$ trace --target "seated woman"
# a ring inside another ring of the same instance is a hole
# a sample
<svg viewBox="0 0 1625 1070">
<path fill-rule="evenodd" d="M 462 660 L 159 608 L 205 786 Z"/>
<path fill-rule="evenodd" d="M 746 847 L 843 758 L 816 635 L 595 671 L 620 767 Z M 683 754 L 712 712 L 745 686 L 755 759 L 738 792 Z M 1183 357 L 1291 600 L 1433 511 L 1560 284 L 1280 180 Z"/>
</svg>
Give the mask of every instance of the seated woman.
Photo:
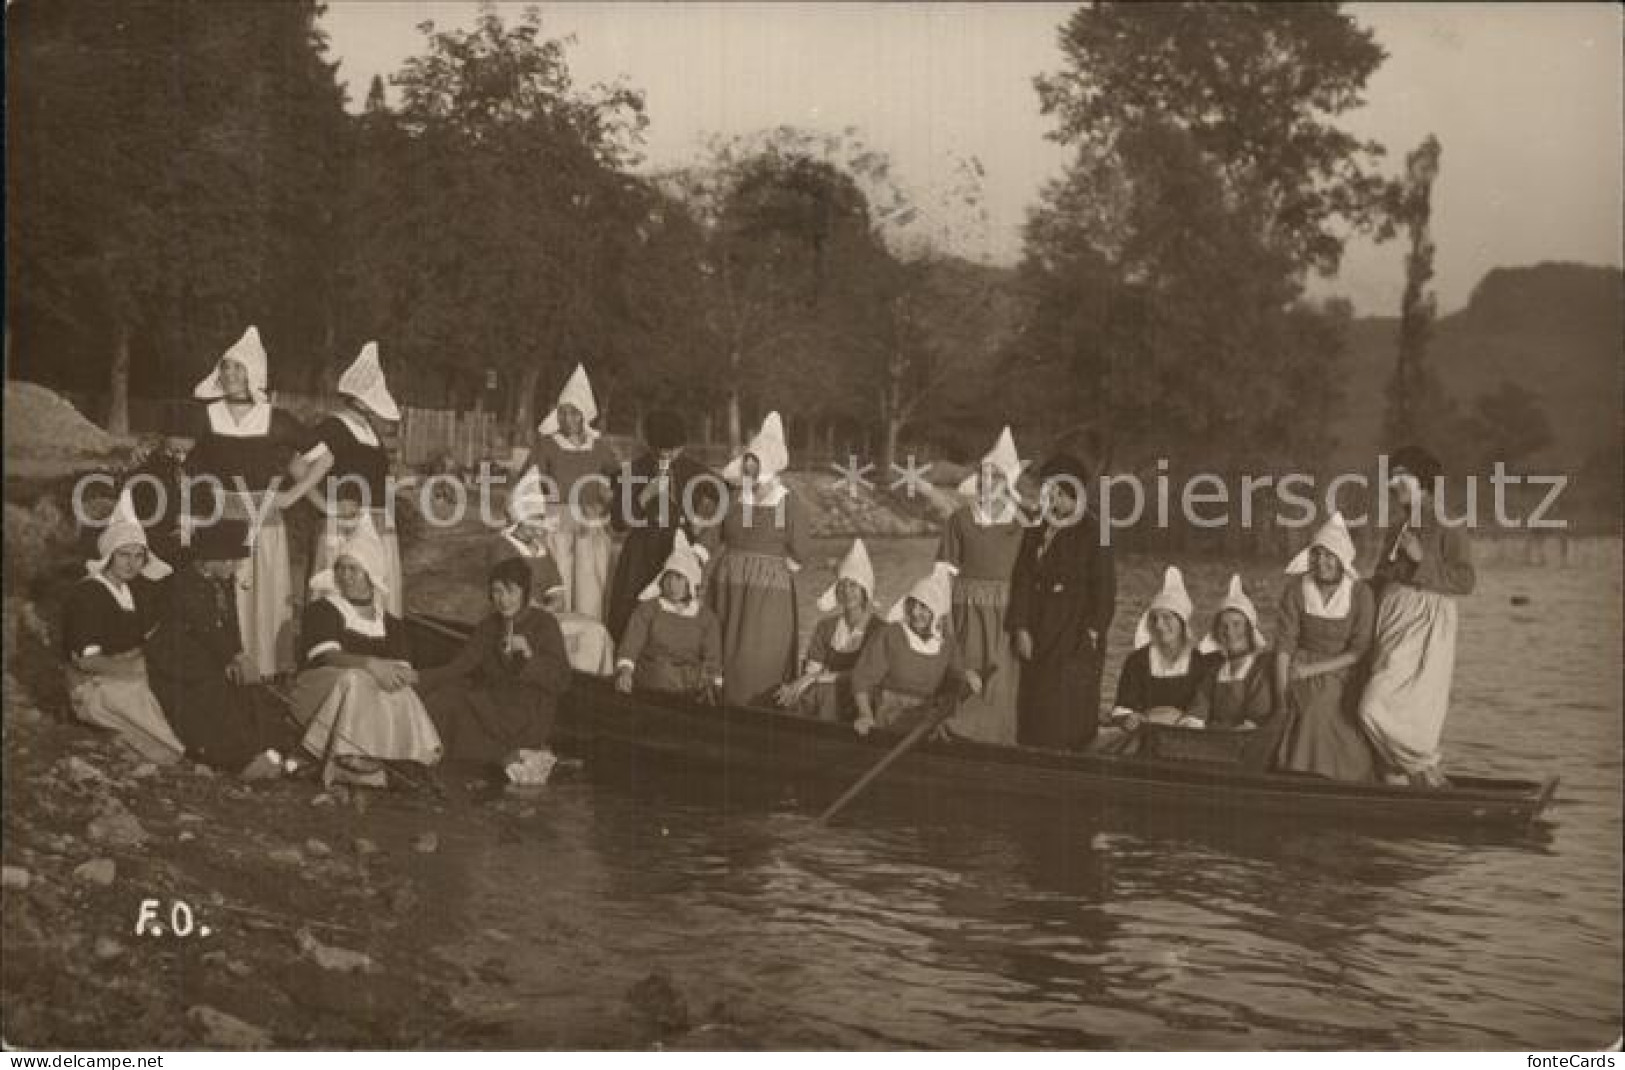
<svg viewBox="0 0 1625 1070">
<path fill-rule="evenodd" d="M 520 559 L 532 573 L 530 601 L 553 615 L 562 633 L 569 663 L 574 670 L 606 677 L 614 670 L 613 643 L 606 627 L 595 617 L 567 610 L 567 586 L 551 549 L 556 526 L 542 477 L 535 468 L 528 468 L 510 495 L 507 508 L 511 524 L 493 539 L 486 552 L 487 571 L 504 560 Z"/>
<path fill-rule="evenodd" d="M 978 695 L 983 683 L 976 672 L 962 668 L 955 648 L 945 635 L 951 604 L 950 579 L 944 570 L 934 569 L 891 607 L 879 634 L 865 646 L 852 672 L 851 685 L 858 714 L 853 727 L 862 736 L 877 727 L 904 729 L 932 703 L 939 701 L 962 685 Z"/>
<path fill-rule="evenodd" d="M 658 577 L 644 588 L 622 639 L 615 683 L 618 691 L 630 692 L 635 688 L 661 693 L 694 696 L 710 704 L 719 701 L 723 682 L 721 629 L 717 616 L 697 599 L 702 577 L 702 564 L 681 529 L 675 533 L 672 549 Z"/>
<path fill-rule="evenodd" d="M 62 642 L 70 704 L 79 720 L 117 733 L 120 741 L 144 758 L 162 765 L 178 762 L 186 749 L 169 724 L 159 702 L 150 689 L 143 646 L 149 631 L 151 582 L 168 577 L 172 569 L 148 549 L 144 530 L 135 517 L 134 508 L 127 491 L 120 496 L 97 542 L 98 559 L 86 563 L 87 575 L 68 590 L 63 608 Z"/>
<path fill-rule="evenodd" d="M 1200 723 L 1188 715 L 1207 661 L 1196 649 L 1188 626 L 1193 607 L 1179 568 L 1171 566 L 1165 570 L 1163 585 L 1137 624 L 1134 651 L 1127 656 L 1120 671 L 1114 705 L 1092 748 L 1105 753 L 1130 754 L 1139 751 L 1139 730 L 1145 723 L 1194 726 Z"/>
<path fill-rule="evenodd" d="M 549 613 L 531 604 L 532 574 L 524 561 L 511 557 L 496 564 L 490 571 L 488 589 L 493 612 L 477 625 L 456 657 L 446 665 L 423 672 L 418 685 L 443 741 L 447 759 L 500 763 L 511 780 L 524 783 L 544 779 L 554 760 L 548 746 L 559 697 L 569 685 L 571 674 L 558 624 Z"/>
<path fill-rule="evenodd" d="M 243 650 L 234 589 L 239 563 L 249 556 L 248 524 L 239 520 L 225 518 L 192 531 L 179 569 L 159 599 L 155 630 L 147 643 L 149 677 L 153 689 L 190 756 L 199 762 L 253 779 L 279 777 L 297 744 L 297 736 L 275 697 L 261 687 L 252 661 Z"/>
<path fill-rule="evenodd" d="M 1262 770 L 1270 766 L 1280 733 L 1271 664 L 1266 653 L 1267 644 L 1259 628 L 1256 607 L 1244 591 L 1240 575 L 1232 575 L 1225 598 L 1215 615 L 1209 632 L 1198 648 L 1212 659 L 1208 670 L 1200 679 L 1188 716 L 1209 729 L 1249 732 L 1240 761 L 1249 769 Z"/>
<path fill-rule="evenodd" d="M 408 762 L 426 766 L 439 761 L 443 746 L 434 724 L 413 688 L 418 675 L 408 662 L 406 638 L 400 621 L 383 610 L 382 589 L 386 568 L 384 550 L 366 522 L 337 548 L 331 570 L 311 578 L 311 598 L 302 617 L 301 639 L 304 654 L 292 695 L 295 717 L 304 728 L 302 747 L 323 763 L 323 783 L 338 781 L 373 787 L 386 786 L 384 762 Z"/>
<path fill-rule="evenodd" d="M 1276 768 L 1354 782 L 1374 779 L 1374 753 L 1355 716 L 1357 675 L 1371 644 L 1375 607 L 1371 589 L 1357 581 L 1354 544 L 1340 513 L 1334 513 L 1285 569 L 1290 578 L 1281 596 L 1275 667 L 1276 686 L 1281 702 L 1283 732 L 1276 758 Z"/>
<path fill-rule="evenodd" d="M 875 580 L 872 566 L 862 539 L 857 539 L 838 567 L 836 581 L 817 599 L 819 611 L 829 614 L 815 625 L 806 653 L 802 675 L 777 691 L 777 703 L 823 720 L 849 722 L 858 714 L 851 687 L 851 673 L 868 641 L 880 631 L 871 607 Z"/>
</svg>

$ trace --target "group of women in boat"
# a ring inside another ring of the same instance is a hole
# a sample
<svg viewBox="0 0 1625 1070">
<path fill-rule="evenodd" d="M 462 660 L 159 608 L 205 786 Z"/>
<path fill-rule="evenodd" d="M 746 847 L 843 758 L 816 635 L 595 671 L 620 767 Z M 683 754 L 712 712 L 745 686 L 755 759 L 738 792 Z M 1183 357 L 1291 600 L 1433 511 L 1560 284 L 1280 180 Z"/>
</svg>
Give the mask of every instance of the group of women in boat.
<svg viewBox="0 0 1625 1070">
<path fill-rule="evenodd" d="M 1456 598 L 1474 585 L 1468 543 L 1459 528 L 1427 523 L 1428 508 L 1386 538 L 1371 586 L 1359 579 L 1348 529 L 1335 514 L 1288 567 L 1272 646 L 1238 578 L 1233 578 L 1199 641 L 1182 575 L 1173 567 L 1140 619 L 1110 707 L 1098 715 L 1102 665 L 1118 593 L 1112 555 L 1086 520 L 1104 452 L 1097 440 L 1068 443 L 1037 469 L 1037 499 L 1022 497 L 1022 468 L 1008 427 L 960 488 L 971 500 L 947 518 L 933 565 L 882 614 L 872 564 L 861 539 L 845 551 L 805 650 L 799 649 L 796 575 L 814 559 L 807 508 L 782 478 L 789 461 L 781 419 L 772 413 L 720 478 L 684 453 L 682 419 L 670 411 L 649 414 L 642 455 L 623 466 L 593 424 L 599 413 L 585 369 L 577 368 L 544 420 L 507 501 L 508 525 L 491 536 L 484 562 L 489 610 L 450 663 L 421 671 L 412 666 L 402 623 L 403 575 L 388 506 L 382 424 L 400 418 L 371 342 L 338 382 L 343 406 L 309 433 L 267 402 L 267 357 L 252 327 L 195 390 L 205 415 L 184 468 L 228 488 L 206 518 L 182 515 L 166 561 L 150 546 L 127 493 L 120 498 L 83 580 L 68 593 L 63 634 L 73 706 L 83 719 L 113 730 L 154 762 L 188 757 L 252 776 L 273 776 L 313 763 L 324 780 L 373 785 L 450 757 L 493 763 L 518 783 L 546 780 L 555 704 L 575 672 L 610 677 L 618 690 L 676 694 L 695 701 L 788 709 L 868 731 L 902 728 L 934 713 L 944 735 L 991 744 L 1155 754 L 1159 732 L 1199 728 L 1232 732 L 1247 766 L 1365 781 L 1381 775 L 1440 785 L 1438 747 L 1453 666 Z M 282 512 L 304 498 L 324 513 L 306 590 L 295 596 Z M 1432 456 L 1410 449 L 1395 456 L 1393 489 L 1403 505 L 1424 505 L 1439 473 Z"/>
</svg>

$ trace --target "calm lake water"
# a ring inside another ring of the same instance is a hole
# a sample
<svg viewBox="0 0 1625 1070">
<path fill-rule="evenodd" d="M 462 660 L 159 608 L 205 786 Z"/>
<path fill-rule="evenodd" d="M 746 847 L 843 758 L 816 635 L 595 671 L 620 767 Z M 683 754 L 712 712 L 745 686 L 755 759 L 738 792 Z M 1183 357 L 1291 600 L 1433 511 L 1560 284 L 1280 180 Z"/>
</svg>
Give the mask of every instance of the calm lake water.
<svg viewBox="0 0 1625 1070">
<path fill-rule="evenodd" d="M 811 816 L 825 800 L 776 800 L 723 812 L 667 786 L 560 781 L 535 800 L 489 805 L 490 817 L 443 830 L 445 930 L 427 941 L 435 954 L 496 976 L 458 991 L 459 1006 L 492 1026 L 488 1043 L 503 1046 L 621 1046 L 644 1043 L 624 995 L 651 971 L 664 969 L 698 1021 L 727 1023 L 690 1036 L 689 1044 L 851 1048 L 1146 1047 L 1600 1048 L 1618 1038 L 1621 995 L 1621 574 L 1617 561 L 1605 570 L 1506 567 L 1488 570 L 1464 608 L 1453 714 L 1446 730 L 1447 769 L 1506 775 L 1563 777 L 1547 830 L 1509 843 L 1386 837 L 1279 822 L 1263 826 L 1163 823 L 1158 828 L 1097 824 L 1085 815 L 1052 814 L 1042 820 L 974 820 L 862 808 L 831 829 L 814 831 Z M 886 603 L 930 562 L 930 540 L 871 542 Z M 1113 654 L 1124 653 L 1135 618 L 1160 576 L 1160 563 L 1131 560 L 1123 566 Z M 1186 570 L 1199 608 L 1215 603 L 1229 571 L 1217 564 Z M 1268 626 L 1280 585 L 1276 570 L 1249 566 L 1245 576 Z M 799 580 L 805 610 L 830 576 L 823 567 Z"/>
</svg>

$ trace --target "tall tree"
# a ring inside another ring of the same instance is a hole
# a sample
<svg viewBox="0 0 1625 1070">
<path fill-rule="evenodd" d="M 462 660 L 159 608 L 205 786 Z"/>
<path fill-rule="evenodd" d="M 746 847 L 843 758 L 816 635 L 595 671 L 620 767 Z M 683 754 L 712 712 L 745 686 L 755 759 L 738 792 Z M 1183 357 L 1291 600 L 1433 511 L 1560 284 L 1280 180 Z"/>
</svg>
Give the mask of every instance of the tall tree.
<svg viewBox="0 0 1625 1070">
<path fill-rule="evenodd" d="M 1034 379 L 1065 387 L 1057 416 L 1102 423 L 1126 444 L 1200 456 L 1206 464 L 1306 463 L 1325 448 L 1322 418 L 1335 399 L 1339 315 L 1301 303 L 1306 276 L 1336 270 L 1347 236 L 1378 224 L 1382 183 L 1367 170 L 1382 150 L 1338 128 L 1336 118 L 1359 103 L 1364 84 L 1383 58 L 1381 47 L 1336 4 L 1093 3 L 1075 12 L 1059 31 L 1065 69 L 1036 81 L 1042 108 L 1058 122 L 1052 137 L 1076 150 L 1065 177 L 1047 188 L 1028 222 L 1023 276 L 1034 312 L 1014 359 Z"/>
<path fill-rule="evenodd" d="M 1388 386 L 1386 429 L 1392 443 L 1422 441 L 1431 426 L 1437 435 L 1437 423 L 1447 407 L 1442 388 L 1425 358 L 1436 314 L 1435 295 L 1427 288 L 1434 275 L 1435 246 L 1431 236 L 1432 191 L 1440 169 L 1441 146 L 1437 138 L 1431 134 L 1407 156 L 1405 175 L 1388 190 L 1390 227 L 1404 230 L 1408 243 L 1395 369 Z"/>
</svg>

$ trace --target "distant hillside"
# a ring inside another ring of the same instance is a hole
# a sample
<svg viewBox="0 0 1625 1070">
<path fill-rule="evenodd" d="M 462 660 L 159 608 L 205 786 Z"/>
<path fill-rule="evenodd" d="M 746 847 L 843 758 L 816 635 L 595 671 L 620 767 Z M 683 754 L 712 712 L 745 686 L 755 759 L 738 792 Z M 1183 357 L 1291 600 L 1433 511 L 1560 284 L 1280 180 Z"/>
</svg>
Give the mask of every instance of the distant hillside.
<svg viewBox="0 0 1625 1070">
<path fill-rule="evenodd" d="M 1540 399 L 1553 429 L 1554 442 L 1530 462 L 1573 473 L 1621 451 L 1622 341 L 1625 337 L 1625 277 L 1618 268 L 1545 262 L 1536 266 L 1494 269 L 1476 287 L 1466 308 L 1438 320 L 1427 357 L 1450 395 L 1463 407 L 1505 379 L 1528 389 Z M 1346 360 L 1347 418 L 1336 428 L 1338 465 L 1360 465 L 1380 449 L 1386 387 L 1397 352 L 1398 317 L 1359 318 L 1351 326 Z"/>
</svg>

